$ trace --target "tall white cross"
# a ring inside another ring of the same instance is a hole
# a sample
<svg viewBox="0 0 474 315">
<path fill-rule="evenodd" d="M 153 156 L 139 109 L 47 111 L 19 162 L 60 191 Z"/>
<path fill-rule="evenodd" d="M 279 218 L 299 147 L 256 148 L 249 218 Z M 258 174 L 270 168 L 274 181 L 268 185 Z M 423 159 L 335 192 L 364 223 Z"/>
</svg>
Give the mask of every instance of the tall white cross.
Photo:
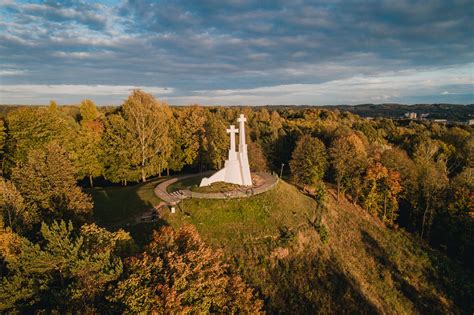
<svg viewBox="0 0 474 315">
<path fill-rule="evenodd" d="M 230 133 L 230 151 L 235 152 L 235 134 L 239 132 L 239 130 L 235 128 L 235 126 L 234 125 L 230 125 L 230 129 L 227 129 L 227 133 Z"/>
<path fill-rule="evenodd" d="M 245 145 L 245 135 L 244 124 L 247 120 L 242 113 L 240 116 L 237 120 L 239 123 L 240 134 L 239 135 L 239 145 Z"/>
</svg>

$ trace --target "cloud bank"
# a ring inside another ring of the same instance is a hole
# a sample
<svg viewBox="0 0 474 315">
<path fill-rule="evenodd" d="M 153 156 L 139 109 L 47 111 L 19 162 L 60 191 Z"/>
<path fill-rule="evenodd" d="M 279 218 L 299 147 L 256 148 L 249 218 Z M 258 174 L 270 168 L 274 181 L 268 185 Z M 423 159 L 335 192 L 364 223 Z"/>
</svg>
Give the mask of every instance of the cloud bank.
<svg viewBox="0 0 474 315">
<path fill-rule="evenodd" d="M 396 102 L 409 103 L 434 102 L 474 103 L 473 63 L 474 58 L 473 15 L 474 6 L 471 1 L 367 1 L 235 1 L 149 1 L 132 0 L 116 3 L 108 0 L 100 3 L 89 1 L 4 1 L 0 6 L 0 103 L 42 104 L 53 98 L 63 103 L 75 103 L 84 98 L 91 98 L 101 104 L 120 103 L 133 88 L 140 87 L 174 104 L 200 103 L 211 104 L 351 104 L 369 102 Z"/>
</svg>

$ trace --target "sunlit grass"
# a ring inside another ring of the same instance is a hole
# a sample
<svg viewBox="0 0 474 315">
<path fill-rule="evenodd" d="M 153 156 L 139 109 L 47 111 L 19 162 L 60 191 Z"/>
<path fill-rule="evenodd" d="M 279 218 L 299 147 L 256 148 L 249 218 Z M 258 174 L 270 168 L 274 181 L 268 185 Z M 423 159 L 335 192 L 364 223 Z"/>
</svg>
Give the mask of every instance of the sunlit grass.
<svg viewBox="0 0 474 315">
<path fill-rule="evenodd" d="M 201 235 L 210 243 L 241 247 L 242 243 L 252 241 L 270 236 L 277 236 L 281 228 L 295 228 L 302 222 L 306 222 L 307 215 L 316 205 L 312 199 L 298 192 L 296 188 L 282 181 L 271 191 L 249 198 L 222 200 L 200 199 L 186 199 L 181 205 L 182 210 L 174 214 L 166 214 L 164 218 L 169 224 L 176 227 L 187 223 L 194 224 L 198 229 Z"/>
<path fill-rule="evenodd" d="M 172 184 L 167 187 L 167 192 L 173 192 L 178 190 L 196 188 L 194 187 L 199 187 L 199 185 L 203 177 L 204 176 L 196 176 L 194 177 L 186 178 L 178 181 Z"/>
</svg>

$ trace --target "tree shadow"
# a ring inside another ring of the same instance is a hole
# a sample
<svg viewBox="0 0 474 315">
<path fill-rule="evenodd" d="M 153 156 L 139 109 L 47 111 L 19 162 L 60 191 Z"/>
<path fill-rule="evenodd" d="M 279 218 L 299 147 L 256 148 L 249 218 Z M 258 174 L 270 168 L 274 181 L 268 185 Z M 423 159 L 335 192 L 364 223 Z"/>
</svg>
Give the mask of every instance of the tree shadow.
<svg viewBox="0 0 474 315">
<path fill-rule="evenodd" d="M 474 272 L 459 262 L 452 260 L 443 254 L 430 248 L 426 248 L 428 258 L 432 269 L 426 272 L 428 278 L 433 279 L 434 284 L 438 290 L 442 292 L 453 301 L 455 306 L 459 308 L 458 312 L 462 312 L 468 314 L 474 314 Z"/>
<path fill-rule="evenodd" d="M 258 284 L 260 291 L 265 297 L 267 311 L 272 314 L 375 314 L 380 313 L 376 306 L 371 303 L 364 295 L 354 279 L 345 274 L 336 260 L 323 258 L 319 253 L 299 255 L 286 259 L 281 259 L 267 269 L 267 275 L 260 274 L 253 276 L 254 280 L 267 278 Z"/>
<path fill-rule="evenodd" d="M 139 214 L 151 209 L 156 205 L 140 196 L 139 191 L 143 185 L 147 185 L 150 183 L 143 183 L 134 186 L 118 187 L 97 188 L 85 190 L 86 192 L 92 196 L 94 204 L 93 213 L 93 217 L 96 222 L 107 227 L 112 228 L 118 226 L 125 225 L 127 221 L 132 219 Z"/>
<path fill-rule="evenodd" d="M 279 172 L 283 162 L 286 166 L 291 158 L 292 153 L 299 135 L 294 132 L 281 136 L 275 141 L 270 145 L 267 146 L 267 155 L 269 156 L 269 160 L 271 168 L 276 171 L 277 169 Z M 288 174 L 289 168 L 284 166 L 283 171 L 284 174 Z"/>
<path fill-rule="evenodd" d="M 153 222 L 140 223 L 133 225 L 128 226 L 123 229 L 128 232 L 129 232 L 136 244 L 141 248 L 146 245 L 152 240 L 153 232 L 160 229 L 161 227 L 169 225 L 168 222 L 160 218 Z"/>
<path fill-rule="evenodd" d="M 450 313 L 445 304 L 443 304 L 437 296 L 432 293 L 425 290 L 419 290 L 412 285 L 406 280 L 404 279 L 403 275 L 397 266 L 390 260 L 389 255 L 384 248 L 380 246 L 379 242 L 373 238 L 370 234 L 363 230 L 361 233 L 366 252 L 375 258 L 378 264 L 390 272 L 396 288 L 398 290 L 408 299 L 412 302 L 414 307 L 421 313 L 434 314 L 443 314 Z"/>
</svg>

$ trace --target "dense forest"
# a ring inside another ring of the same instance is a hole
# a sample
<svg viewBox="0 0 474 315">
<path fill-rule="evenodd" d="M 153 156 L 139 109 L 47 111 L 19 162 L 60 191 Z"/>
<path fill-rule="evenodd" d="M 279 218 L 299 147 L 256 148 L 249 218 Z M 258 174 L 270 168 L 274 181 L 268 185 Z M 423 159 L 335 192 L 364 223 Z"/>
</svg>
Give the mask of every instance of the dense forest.
<svg viewBox="0 0 474 315">
<path fill-rule="evenodd" d="M 235 313 L 329 311 L 322 306 L 332 302 L 309 295 L 295 297 L 287 292 L 295 287 L 286 287 L 292 278 L 304 287 L 306 274 L 308 282 L 319 274 L 317 253 L 309 259 L 309 253 L 301 254 L 300 261 L 291 261 L 280 266 L 286 273 L 275 272 L 270 293 L 258 285 L 252 265 L 243 266 L 236 256 L 230 257 L 206 242 L 192 224 L 177 228 L 166 226 L 152 232 L 146 244 L 138 243 L 126 229 L 108 229 L 93 222 L 94 202 L 84 188 L 100 186 L 129 186 L 158 177 L 222 168 L 229 144 L 226 128 L 242 113 L 247 117 L 249 156 L 252 171 L 283 172 L 284 179 L 318 204 L 310 221 L 324 242 L 327 228 L 324 224 L 331 192 L 335 192 L 335 203 L 358 207 L 389 231 L 403 231 L 418 247 L 436 251 L 444 261 L 466 272 L 455 285 L 463 291 L 455 312 L 472 312 L 473 287 L 471 282 L 474 263 L 474 178 L 474 130 L 468 125 L 448 126 L 427 121 L 406 121 L 380 117 L 368 120 L 350 112 L 337 109 L 277 107 L 267 108 L 236 107 L 170 106 L 137 89 L 119 107 L 98 107 L 90 100 L 83 100 L 79 106 L 58 106 L 53 100 L 49 106 L 21 106 L 3 109 L 0 124 L 1 189 L 0 244 L 0 312 L 20 312 L 135 313 L 143 311 L 191 313 L 198 312 Z M 366 313 L 372 310 L 361 306 L 354 295 L 342 311 Z M 334 270 L 332 276 L 318 284 L 330 291 L 341 282 Z M 427 301 L 415 311 L 441 312 Z M 347 294 L 339 292 L 334 298 L 349 299 Z M 408 245 L 398 242 L 401 251 Z M 282 240 L 289 234 L 281 230 Z"/>
<path fill-rule="evenodd" d="M 412 105 L 398 104 L 361 104 L 357 105 L 326 105 L 316 106 L 320 109 L 346 111 L 364 117 L 372 117 L 391 118 L 395 119 L 406 118 L 405 113 L 414 112 L 419 115 L 424 114 L 426 119 L 430 120 L 437 119 L 445 119 L 449 122 L 465 123 L 469 120 L 474 118 L 474 104 L 468 104 L 464 105 L 458 104 L 416 104 Z M 265 108 L 270 111 L 276 110 L 280 111 L 283 109 L 291 109 L 306 110 L 316 107 L 307 105 L 267 105 L 253 108 L 255 110 Z M 22 105 L 0 105 L 0 117 L 4 116 L 10 111 L 22 107 Z M 237 108 L 240 106 L 234 106 Z"/>
</svg>

